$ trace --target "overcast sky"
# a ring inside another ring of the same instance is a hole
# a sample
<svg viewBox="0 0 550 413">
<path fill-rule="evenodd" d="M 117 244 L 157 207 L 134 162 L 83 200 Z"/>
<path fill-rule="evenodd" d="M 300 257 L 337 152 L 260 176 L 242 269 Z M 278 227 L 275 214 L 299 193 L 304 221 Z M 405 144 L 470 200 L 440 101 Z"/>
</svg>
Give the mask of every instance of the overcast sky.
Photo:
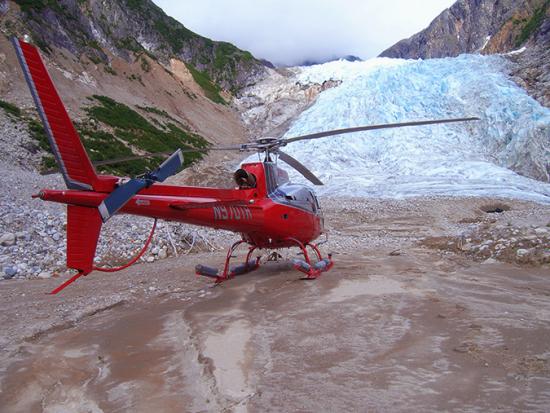
<svg viewBox="0 0 550 413">
<path fill-rule="evenodd" d="M 346 55 L 355 55 L 364 59 L 375 56 L 399 40 L 410 36 L 424 28 L 440 13 L 456 0 L 152 0 L 169 15 L 175 18 L 191 30 L 209 38 L 231 42 L 241 48 L 250 51 L 257 57 L 269 60 L 276 64 L 291 65 L 310 60 L 319 61 Z"/>
</svg>

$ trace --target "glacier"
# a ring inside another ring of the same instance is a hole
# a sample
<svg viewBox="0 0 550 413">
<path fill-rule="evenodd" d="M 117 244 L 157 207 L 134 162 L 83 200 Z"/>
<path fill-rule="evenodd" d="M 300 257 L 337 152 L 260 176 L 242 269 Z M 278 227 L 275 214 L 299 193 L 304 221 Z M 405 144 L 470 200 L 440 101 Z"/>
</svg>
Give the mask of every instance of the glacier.
<svg viewBox="0 0 550 413">
<path fill-rule="evenodd" d="M 477 116 L 481 121 L 363 132 L 289 144 L 284 151 L 297 158 L 321 178 L 325 185 L 316 189 L 321 195 L 393 198 L 432 195 L 509 197 L 550 204 L 550 184 L 540 181 L 548 178 L 550 159 L 550 110 L 543 107 L 512 81 L 508 75 L 506 59 L 500 56 L 462 55 L 455 58 L 412 60 L 377 58 L 361 62 L 337 61 L 315 66 L 293 68 L 295 79 L 302 84 L 321 83 L 328 80 L 340 80 L 340 85 L 322 92 L 313 105 L 299 115 L 285 135 L 290 137 L 326 130 L 373 124 L 443 118 Z M 293 181 L 307 183 L 303 177 L 286 167 Z M 525 175 L 536 175 L 540 180 L 531 179 Z"/>
</svg>

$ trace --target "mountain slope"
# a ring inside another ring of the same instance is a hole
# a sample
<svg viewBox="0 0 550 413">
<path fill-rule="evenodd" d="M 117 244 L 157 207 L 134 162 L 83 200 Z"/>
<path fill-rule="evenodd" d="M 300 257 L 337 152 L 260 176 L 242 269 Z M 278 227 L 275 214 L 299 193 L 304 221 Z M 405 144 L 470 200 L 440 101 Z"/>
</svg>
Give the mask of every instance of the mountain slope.
<svg viewBox="0 0 550 413">
<path fill-rule="evenodd" d="M 63 48 L 78 56 L 85 55 L 96 61 L 108 63 L 109 59 L 104 49 L 129 61 L 134 53 L 143 53 L 168 65 L 172 57 L 183 61 L 209 76 L 213 81 L 223 89 L 235 92 L 264 73 L 264 64 L 253 57 L 250 53 L 239 49 L 230 43 L 213 41 L 194 33 L 166 14 L 150 0 L 117 0 L 108 2 L 99 0 L 63 0 L 59 1 L 45 0 L 15 0 L 22 12 L 23 18 L 15 28 L 19 34 L 27 32 L 38 45 L 45 51 L 52 47 Z"/>
<path fill-rule="evenodd" d="M 31 169 L 49 163 L 33 103 L 9 39 L 12 35 L 30 34 L 31 40 L 41 48 L 42 55 L 53 79 L 71 115 L 85 139 L 89 139 L 90 154 L 94 160 L 146 153 L 163 146 L 166 140 L 176 143 L 169 137 L 175 133 L 179 137 L 187 136 L 182 144 L 203 138 L 216 145 L 246 141 L 246 133 L 236 112 L 229 104 L 231 93 L 268 72 L 263 65 L 248 54 L 229 44 L 214 42 L 190 32 L 167 16 L 150 1 L 118 0 L 113 2 L 69 0 L 12 1 L 0 0 L 0 117 L 2 121 L 0 160 Z M 145 128 L 124 129 L 98 118 L 91 109 L 101 104 L 93 95 L 114 100 L 110 106 L 135 119 L 145 119 L 148 124 Z M 159 160 L 117 166 L 117 173 L 129 174 L 139 172 Z M 182 47 L 176 52 L 164 37 L 163 28 L 169 27 L 172 43 Z M 186 38 L 179 44 L 173 41 L 177 33 Z M 8 112 L 11 105 L 17 110 L 18 116 Z M 129 139 L 134 134 L 144 139 Z M 158 143 L 150 141 L 155 135 Z"/>
</svg>

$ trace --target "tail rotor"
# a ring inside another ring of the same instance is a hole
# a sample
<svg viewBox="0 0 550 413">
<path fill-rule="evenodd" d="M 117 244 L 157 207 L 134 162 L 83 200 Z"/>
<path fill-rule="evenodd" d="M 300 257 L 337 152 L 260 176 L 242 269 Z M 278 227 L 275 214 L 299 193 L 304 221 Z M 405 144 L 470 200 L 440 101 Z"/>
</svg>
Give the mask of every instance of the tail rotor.
<svg viewBox="0 0 550 413">
<path fill-rule="evenodd" d="M 156 182 L 163 182 L 169 177 L 175 174 L 183 165 L 183 156 L 180 149 L 174 153 L 155 170 L 147 173 L 140 177 L 136 177 L 131 179 L 117 188 L 100 204 L 98 208 L 103 222 L 107 222 L 114 214 L 130 201 L 131 198 L 141 190 L 150 186 Z"/>
</svg>

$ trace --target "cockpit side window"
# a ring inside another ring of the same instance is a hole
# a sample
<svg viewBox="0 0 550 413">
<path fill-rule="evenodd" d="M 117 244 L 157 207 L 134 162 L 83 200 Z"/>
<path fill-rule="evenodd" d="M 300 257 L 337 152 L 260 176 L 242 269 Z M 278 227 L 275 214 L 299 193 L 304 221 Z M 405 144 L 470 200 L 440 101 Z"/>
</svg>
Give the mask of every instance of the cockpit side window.
<svg viewBox="0 0 550 413">
<path fill-rule="evenodd" d="M 316 193 L 311 192 L 311 195 L 313 199 L 316 211 L 318 209 L 320 209 L 320 205 L 318 201 L 318 199 L 315 194 Z"/>
</svg>

